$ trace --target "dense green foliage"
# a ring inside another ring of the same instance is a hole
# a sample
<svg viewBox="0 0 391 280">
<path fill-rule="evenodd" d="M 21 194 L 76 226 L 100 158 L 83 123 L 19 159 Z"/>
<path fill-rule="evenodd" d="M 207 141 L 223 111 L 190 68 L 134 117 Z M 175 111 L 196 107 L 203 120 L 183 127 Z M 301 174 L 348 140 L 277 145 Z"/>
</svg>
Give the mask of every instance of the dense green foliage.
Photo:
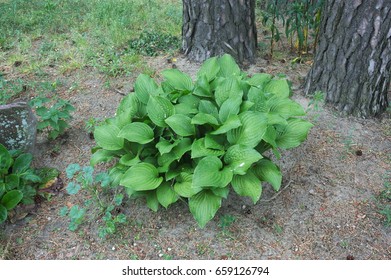
<svg viewBox="0 0 391 280">
<path fill-rule="evenodd" d="M 195 84 L 188 75 L 176 69 L 165 70 L 162 74 L 165 80 L 159 85 L 147 75 L 140 75 L 134 84 L 135 92 L 125 97 L 120 104 L 115 117 L 108 119 L 100 126 L 96 128 L 94 134 L 98 146 L 95 150 L 91 160 L 91 165 L 117 158 L 117 163 L 109 170 L 114 183 L 124 186 L 129 195 L 146 197 L 147 205 L 156 212 L 160 204 L 166 208 L 181 197 L 188 199 L 190 211 L 202 228 L 213 217 L 220 207 L 223 198 L 227 198 L 231 188 L 241 196 L 249 196 L 255 204 L 261 196 L 263 181 L 269 182 L 277 192 L 280 188 L 281 176 L 279 169 L 265 154 L 270 148 L 278 155 L 278 148 L 290 149 L 297 146 L 305 139 L 312 124 L 296 116 L 305 116 L 304 108 L 290 99 L 290 89 L 286 79 L 274 78 L 268 74 L 256 74 L 250 78 L 242 72 L 231 56 L 225 55 L 220 58 L 211 58 L 204 63 L 197 75 Z"/>
<path fill-rule="evenodd" d="M 41 182 L 42 180 L 30 166 L 33 158 L 31 154 L 27 153 L 19 153 L 15 151 L 11 152 L 6 149 L 1 143 L 0 145 L 0 223 L 3 223 L 7 219 L 8 211 L 16 207 L 19 203 L 32 204 L 37 191 L 36 190 L 35 184 Z"/>
<path fill-rule="evenodd" d="M 180 39 L 176 36 L 169 34 L 154 32 L 150 32 L 146 31 L 140 35 L 138 39 L 132 39 L 129 44 L 130 50 L 134 52 L 142 55 L 151 56 L 156 56 L 165 52 L 165 53 L 171 50 L 178 50 L 180 45 Z"/>
</svg>

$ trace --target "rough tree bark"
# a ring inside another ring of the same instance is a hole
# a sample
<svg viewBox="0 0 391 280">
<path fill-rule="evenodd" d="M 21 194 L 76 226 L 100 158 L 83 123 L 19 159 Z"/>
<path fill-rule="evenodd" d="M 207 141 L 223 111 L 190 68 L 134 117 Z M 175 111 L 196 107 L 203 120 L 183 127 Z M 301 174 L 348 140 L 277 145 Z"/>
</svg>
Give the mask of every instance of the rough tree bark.
<svg viewBox="0 0 391 280">
<path fill-rule="evenodd" d="M 388 106 L 387 92 L 390 84 L 391 74 L 391 0 L 353 0 L 349 1 L 335 0 L 327 0 L 324 9 L 320 32 L 320 38 L 313 65 L 307 76 L 305 84 L 305 93 L 310 94 L 318 90 L 325 92 L 325 98 L 326 102 L 333 104 L 342 112 L 363 117 L 372 117 L 381 114 Z"/>
<path fill-rule="evenodd" d="M 248 62 L 253 63 L 256 55 L 257 41 L 255 18 L 255 0 L 221 0 L 217 1 L 205 0 L 183 0 L 183 24 L 182 28 L 183 50 L 189 59 L 200 62 L 212 56 L 218 56 L 227 53 L 231 54 L 239 63 Z"/>
</svg>

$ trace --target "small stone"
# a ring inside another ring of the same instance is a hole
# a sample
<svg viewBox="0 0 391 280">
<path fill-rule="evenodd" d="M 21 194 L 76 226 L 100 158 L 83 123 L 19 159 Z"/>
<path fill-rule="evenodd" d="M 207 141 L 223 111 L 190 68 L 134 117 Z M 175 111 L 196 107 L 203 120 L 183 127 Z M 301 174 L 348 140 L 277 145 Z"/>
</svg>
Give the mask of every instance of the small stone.
<svg viewBox="0 0 391 280">
<path fill-rule="evenodd" d="M 242 209 L 246 209 L 246 205 L 242 205 Z"/>
<path fill-rule="evenodd" d="M 114 245 L 112 248 L 112 251 L 115 251 L 116 249 Z"/>
<path fill-rule="evenodd" d="M 312 189 L 310 189 L 309 192 L 310 195 L 315 195 L 315 191 Z"/>
<path fill-rule="evenodd" d="M 166 249 L 169 251 L 173 250 L 169 247 L 169 248 Z"/>
<path fill-rule="evenodd" d="M 157 256 L 162 257 L 165 255 L 163 253 L 158 253 L 160 254 Z"/>
<path fill-rule="evenodd" d="M 0 143 L 4 145 L 8 150 L 21 150 L 25 152 L 33 153 L 34 148 L 36 139 L 37 120 L 32 110 L 29 105 L 25 102 L 19 102 L 6 105 L 0 105 Z"/>
</svg>

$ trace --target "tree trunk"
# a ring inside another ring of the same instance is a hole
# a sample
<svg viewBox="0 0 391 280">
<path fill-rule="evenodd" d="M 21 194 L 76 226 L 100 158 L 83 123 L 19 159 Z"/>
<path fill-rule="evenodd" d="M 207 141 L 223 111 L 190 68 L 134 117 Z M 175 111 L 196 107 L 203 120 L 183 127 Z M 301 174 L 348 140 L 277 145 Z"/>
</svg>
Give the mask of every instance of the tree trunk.
<svg viewBox="0 0 391 280">
<path fill-rule="evenodd" d="M 390 84 L 391 72 L 391 0 L 353 0 L 349 1 L 335 0 L 327 0 L 323 12 L 319 42 L 313 65 L 306 78 L 305 87 L 306 94 L 311 94 L 318 90 L 325 92 L 325 98 L 326 102 L 333 104 L 342 112 L 363 117 L 370 117 L 379 115 L 387 108 L 388 104 L 387 92 Z"/>
<path fill-rule="evenodd" d="M 239 63 L 248 62 L 253 63 L 256 55 L 257 41 L 255 18 L 255 0 L 222 0 L 218 1 L 202 0 L 183 0 L 183 25 L 182 29 L 183 45 L 183 50 L 189 59 L 196 61 L 201 62 L 212 56 L 218 56 L 227 53 L 232 55 Z"/>
</svg>

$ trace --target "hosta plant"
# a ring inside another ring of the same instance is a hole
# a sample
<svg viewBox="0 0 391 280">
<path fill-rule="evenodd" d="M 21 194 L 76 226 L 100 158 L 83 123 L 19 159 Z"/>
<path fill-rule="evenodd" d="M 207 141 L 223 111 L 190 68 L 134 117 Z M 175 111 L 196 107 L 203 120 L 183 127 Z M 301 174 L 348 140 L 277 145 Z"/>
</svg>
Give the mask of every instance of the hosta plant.
<svg viewBox="0 0 391 280">
<path fill-rule="evenodd" d="M 280 188 L 282 176 L 278 167 L 267 156 L 270 149 L 279 157 L 279 148 L 287 149 L 296 147 L 305 140 L 312 124 L 298 116 L 305 116 L 303 108 L 297 103 L 290 99 L 290 88 L 286 79 L 273 77 L 268 74 L 256 74 L 250 77 L 240 69 L 231 56 L 225 55 L 219 58 L 212 58 L 204 62 L 197 74 L 197 78 L 195 82 L 186 74 L 176 69 L 170 69 L 162 72 L 164 80 L 160 85 L 147 75 L 140 75 L 134 84 L 135 92 L 125 97 L 121 102 L 115 116 L 107 120 L 95 129 L 94 134 L 98 146 L 94 149 L 91 164 L 116 160 L 109 173 L 116 184 L 123 186 L 131 197 L 145 197 L 149 207 L 156 212 L 160 204 L 166 208 L 180 198 L 187 199 L 190 211 L 201 227 L 214 217 L 223 200 L 233 191 L 242 196 L 249 196 L 255 204 L 260 199 L 262 192 L 262 182 L 268 182 L 277 192 Z"/>
<path fill-rule="evenodd" d="M 42 180 L 30 166 L 33 158 L 31 154 L 27 153 L 18 153 L 14 151 L 12 152 L 9 151 L 0 143 L 0 224 L 6 220 L 8 216 L 8 212 L 14 208 L 20 203 L 29 204 L 33 203 L 34 196 L 36 195 L 36 189 L 35 185 Z"/>
</svg>

